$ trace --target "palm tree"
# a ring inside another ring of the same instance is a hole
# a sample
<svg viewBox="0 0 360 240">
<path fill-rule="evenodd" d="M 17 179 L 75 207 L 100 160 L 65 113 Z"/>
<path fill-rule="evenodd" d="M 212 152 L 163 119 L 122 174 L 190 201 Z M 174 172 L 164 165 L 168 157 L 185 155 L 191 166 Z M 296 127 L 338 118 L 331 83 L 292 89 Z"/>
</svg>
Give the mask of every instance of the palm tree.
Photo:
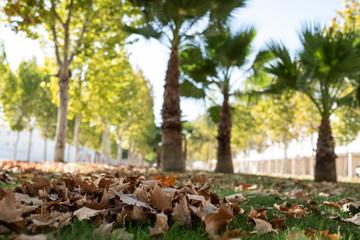
<svg viewBox="0 0 360 240">
<path fill-rule="evenodd" d="M 176 171 L 181 172 L 185 170 L 184 167 L 182 153 L 182 137 L 181 133 L 182 127 L 180 105 L 180 89 L 179 78 L 180 74 L 179 69 L 178 49 L 183 43 L 194 38 L 195 35 L 202 32 L 202 27 L 206 21 L 211 23 L 215 20 L 220 23 L 224 23 L 226 20 L 236 8 L 244 6 L 245 0 L 175 0 L 168 1 L 163 0 L 132 0 L 131 2 L 143 11 L 143 25 L 135 28 L 125 26 L 124 30 L 132 33 L 139 34 L 147 38 L 154 38 L 164 40 L 168 44 L 171 51 L 170 57 L 168 64 L 165 81 L 164 100 L 162 110 L 162 142 L 161 165 L 163 171 Z"/>
<path fill-rule="evenodd" d="M 233 173 L 233 167 L 231 153 L 231 130 L 232 126 L 231 109 L 229 99 L 233 92 L 232 74 L 236 68 L 240 68 L 244 66 L 250 51 L 250 47 L 255 35 L 255 31 L 251 29 L 244 30 L 234 34 L 231 33 L 229 29 L 220 27 L 215 31 L 209 31 L 204 40 L 204 47 L 191 45 L 185 47 L 180 56 L 180 62 L 185 65 L 181 68 L 184 75 L 184 79 L 182 89 L 182 95 L 190 97 L 205 97 L 206 90 L 215 85 L 221 93 L 223 98 L 222 107 L 211 107 L 210 112 L 216 111 L 214 115 L 218 115 L 218 131 L 217 140 L 218 140 L 216 172 L 229 173 Z"/>
<path fill-rule="evenodd" d="M 301 92 L 308 96 L 311 101 L 319 112 L 322 118 L 319 129 L 316 154 L 315 175 L 315 181 L 329 181 L 336 182 L 337 178 L 336 173 L 336 164 L 335 146 L 330 123 L 330 117 L 337 108 L 343 105 L 353 104 L 356 94 L 356 81 L 352 77 L 358 74 L 360 63 L 359 44 L 354 44 L 358 34 L 352 31 L 341 32 L 330 29 L 326 30 L 319 27 L 305 27 L 301 33 L 300 38 L 302 45 L 301 51 L 293 58 L 290 55 L 288 49 L 281 44 L 277 44 L 273 42 L 269 44 L 269 48 L 276 58 L 274 61 L 270 62 L 266 71 L 274 76 L 273 83 L 264 89 L 263 93 L 280 93 L 288 90 Z"/>
</svg>

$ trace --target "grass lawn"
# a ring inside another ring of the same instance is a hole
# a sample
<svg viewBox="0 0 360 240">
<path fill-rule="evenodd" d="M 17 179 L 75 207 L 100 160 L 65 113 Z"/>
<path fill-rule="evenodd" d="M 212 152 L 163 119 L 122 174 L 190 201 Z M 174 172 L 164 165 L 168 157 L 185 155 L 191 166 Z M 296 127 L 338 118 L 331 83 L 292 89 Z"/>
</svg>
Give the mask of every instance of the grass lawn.
<svg viewBox="0 0 360 240">
<path fill-rule="evenodd" d="M 275 177 L 238 174 L 217 174 L 201 172 L 193 172 L 184 174 L 176 174 L 176 181 L 175 186 L 181 186 L 190 180 L 195 185 L 201 186 L 207 181 L 211 186 L 211 192 L 215 192 L 220 198 L 241 192 L 247 200 L 237 203 L 246 212 L 235 214 L 235 218 L 231 220 L 228 226 L 229 231 L 241 228 L 240 233 L 235 236 L 250 239 L 349 239 L 360 239 L 360 232 L 359 225 L 332 219 L 338 216 L 343 219 L 350 218 L 360 211 L 360 209 L 348 204 L 348 211 L 342 211 L 335 203 L 346 197 L 360 199 L 360 183 L 315 183 L 309 180 L 288 179 Z M 71 218 L 70 224 L 57 230 L 41 229 L 42 233 L 47 234 L 48 239 L 113 239 L 120 239 L 118 234 L 107 237 L 103 235 L 93 235 L 94 230 L 99 227 L 99 222 L 87 220 L 80 221 L 76 218 Z M 169 229 L 166 235 L 159 235 L 152 239 L 182 239 L 186 240 L 197 239 L 211 239 L 210 235 L 205 231 L 205 224 L 198 218 L 192 217 L 191 226 L 182 226 L 175 222 L 169 217 Z M 278 232 L 267 233 L 262 235 L 254 233 L 255 224 L 248 216 L 252 209 L 264 211 L 268 222 L 272 221 L 275 215 L 284 220 L 282 225 L 284 229 L 273 227 Z M 113 224 L 112 229 L 125 228 L 127 232 L 133 234 L 133 239 L 150 239 L 149 226 L 153 227 L 156 219 L 154 216 L 142 222 L 136 223 L 130 221 L 122 222 L 117 221 Z M 301 210 L 305 208 L 306 215 L 293 217 L 285 212 L 281 212 L 275 208 L 274 204 L 280 205 L 288 202 L 289 209 L 298 204 Z M 315 234 L 310 238 L 303 234 L 307 228 L 319 231 L 329 230 L 328 234 Z M 18 185 L 14 183 L 0 182 L 0 188 L 9 187 L 13 189 Z M 10 239 L 16 235 L 10 232 L 0 235 L 0 239 Z M 142 173 L 150 179 L 155 173 Z M 231 239 L 224 235 L 219 239 Z M 333 236 L 340 232 L 340 238 Z M 10 178 L 15 173 L 9 173 Z M 218 236 L 222 236 L 222 230 Z M 24 180 L 31 181 L 31 178 Z M 52 172 L 51 176 L 56 176 Z M 326 201 L 331 203 L 323 203 Z"/>
</svg>

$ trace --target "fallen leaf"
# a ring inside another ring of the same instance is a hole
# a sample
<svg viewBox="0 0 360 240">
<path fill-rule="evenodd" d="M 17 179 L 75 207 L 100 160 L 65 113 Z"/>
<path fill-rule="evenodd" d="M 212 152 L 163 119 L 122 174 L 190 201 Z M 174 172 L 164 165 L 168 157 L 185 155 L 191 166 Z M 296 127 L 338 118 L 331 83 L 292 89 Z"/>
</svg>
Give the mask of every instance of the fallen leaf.
<svg viewBox="0 0 360 240">
<path fill-rule="evenodd" d="M 12 240 L 47 240 L 47 236 L 43 234 L 31 235 L 19 234 L 21 235 L 19 235 Z"/>
<path fill-rule="evenodd" d="M 159 186 L 155 186 L 155 188 L 154 189 L 150 191 L 150 195 L 151 201 L 150 201 L 153 207 L 154 207 L 158 210 L 163 211 L 172 211 L 172 207 L 171 205 L 172 199 L 171 195 L 170 197 L 163 193 L 160 188 Z"/>
<path fill-rule="evenodd" d="M 267 209 L 265 208 L 256 210 L 255 211 L 251 205 L 251 209 L 248 215 L 248 219 L 250 223 L 254 218 L 265 220 L 268 220 L 266 213 L 267 213 Z"/>
<path fill-rule="evenodd" d="M 206 215 L 204 220 L 206 227 L 206 232 L 213 236 L 217 235 L 219 231 L 224 229 L 229 224 L 231 220 L 235 218 L 235 216 L 228 211 L 225 207 L 221 206 L 216 212 Z"/>
<path fill-rule="evenodd" d="M 161 183 L 159 184 L 162 186 L 170 186 L 174 185 L 176 180 L 175 176 L 173 172 L 171 172 L 170 176 L 167 178 L 163 179 Z"/>
<path fill-rule="evenodd" d="M 168 217 L 162 212 L 158 214 L 156 214 L 156 220 L 154 228 L 149 227 L 150 235 L 151 237 L 154 236 L 162 234 L 166 235 L 167 232 L 169 228 L 168 223 Z"/>
<path fill-rule="evenodd" d="M 96 210 L 85 207 L 83 207 L 77 210 L 73 213 L 73 216 L 75 216 L 81 221 L 85 219 L 88 219 L 92 217 L 96 216 L 101 213 L 105 211 L 101 210 Z"/>
<path fill-rule="evenodd" d="M 186 196 L 182 195 L 182 197 L 180 197 L 179 203 L 175 203 L 175 206 L 172 215 L 173 220 L 177 222 L 181 225 L 183 225 L 190 226 L 191 222 L 191 214 L 187 203 Z"/>
<path fill-rule="evenodd" d="M 112 235 L 112 228 L 114 221 L 113 223 L 105 224 L 103 224 L 98 228 L 94 230 L 93 235 L 94 237 L 98 237 L 102 239 L 110 239 Z"/>
<path fill-rule="evenodd" d="M 0 221 L 3 221 L 9 223 L 17 222 L 23 220 L 22 216 L 24 209 L 21 205 L 20 201 L 16 201 L 14 193 L 11 189 L 7 189 L 7 193 L 0 201 Z"/>
<path fill-rule="evenodd" d="M 324 201 L 323 204 L 324 206 L 338 208 L 336 209 L 341 209 L 340 205 L 339 204 L 332 201 Z"/>
<path fill-rule="evenodd" d="M 133 238 L 133 234 L 131 234 L 125 231 L 125 229 L 121 228 L 119 229 L 117 229 L 113 231 L 113 240 L 132 240 Z"/>
<path fill-rule="evenodd" d="M 304 231 L 304 235 L 308 237 L 314 238 L 321 235 L 322 239 L 329 239 L 327 240 L 336 239 L 334 240 L 340 239 L 340 233 L 334 234 L 327 234 L 329 233 L 329 229 L 322 231 L 313 230 L 308 228 Z"/>
<path fill-rule="evenodd" d="M 270 232 L 274 232 L 277 233 L 277 230 L 273 229 L 271 224 L 268 222 L 264 220 L 255 218 L 253 219 L 256 225 L 254 228 L 254 232 L 258 234 L 259 235 L 265 234 Z"/>
</svg>

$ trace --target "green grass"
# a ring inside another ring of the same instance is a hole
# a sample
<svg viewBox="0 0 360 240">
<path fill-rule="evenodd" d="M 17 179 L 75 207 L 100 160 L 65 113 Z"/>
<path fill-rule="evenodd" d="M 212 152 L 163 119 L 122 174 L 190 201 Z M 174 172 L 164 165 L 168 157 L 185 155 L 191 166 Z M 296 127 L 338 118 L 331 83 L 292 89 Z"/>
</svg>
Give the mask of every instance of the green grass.
<svg viewBox="0 0 360 240">
<path fill-rule="evenodd" d="M 260 235 L 252 234 L 246 239 L 276 239 L 287 240 L 291 231 L 302 231 L 308 228 L 314 229 L 319 231 L 329 229 L 331 234 L 341 232 L 341 239 L 360 239 L 360 231 L 358 227 L 352 224 L 339 222 L 332 219 L 329 217 L 339 215 L 345 218 L 350 217 L 350 215 L 334 208 L 322 206 L 318 209 L 327 214 L 321 215 L 317 214 L 310 211 L 306 218 L 298 219 L 293 219 L 285 216 L 272 207 L 275 203 L 280 204 L 286 201 L 290 203 L 296 203 L 303 206 L 307 203 L 301 200 L 290 199 L 280 200 L 274 195 L 267 196 L 259 194 L 253 194 L 252 191 L 245 191 L 244 194 L 248 199 L 246 203 L 241 203 L 241 207 L 247 210 L 244 214 L 236 216 L 229 225 L 230 230 L 241 228 L 245 231 L 253 231 L 255 225 L 248 222 L 247 216 L 251 208 L 258 209 L 268 207 L 267 214 L 269 222 L 273 217 L 274 212 L 281 218 L 285 218 L 286 230 L 279 230 L 277 234 L 273 233 L 265 235 Z M 221 197 L 236 193 L 235 188 L 245 182 L 248 184 L 257 184 L 265 189 L 272 189 L 273 182 L 286 181 L 292 181 L 294 180 L 263 176 L 236 174 L 230 175 L 208 174 L 204 174 L 209 176 L 209 181 L 211 185 L 211 191 L 215 192 Z M 191 227 L 180 226 L 169 219 L 170 228 L 166 236 L 157 237 L 152 239 L 177 239 L 182 240 L 209 239 L 210 236 L 205 232 L 205 225 L 196 219 Z M 55 235 L 56 238 L 61 240 L 72 239 L 86 240 L 93 239 L 103 239 L 105 238 L 94 237 L 93 232 L 97 227 L 88 220 L 80 222 L 74 218 L 71 224 L 60 229 Z M 344 191 L 339 195 L 327 197 L 317 195 L 309 197 L 320 205 L 324 201 L 332 201 L 336 202 L 344 197 L 355 197 L 360 200 L 359 184 L 349 183 L 343 183 Z M 115 223 L 113 228 L 126 228 L 126 231 L 133 234 L 135 239 L 150 239 L 149 230 L 149 226 L 154 226 L 154 218 L 149 222 L 140 223 L 127 223 L 123 225 L 119 223 Z M 292 188 L 306 188 L 310 183 L 315 187 L 318 185 L 309 180 L 302 180 L 289 186 L 280 187 L 281 190 Z M 186 176 L 182 180 L 180 176 L 177 185 L 188 180 Z M 7 187 L 5 183 L 0 183 L 1 188 Z M 301 237 L 298 239 L 306 239 L 306 237 Z"/>
</svg>

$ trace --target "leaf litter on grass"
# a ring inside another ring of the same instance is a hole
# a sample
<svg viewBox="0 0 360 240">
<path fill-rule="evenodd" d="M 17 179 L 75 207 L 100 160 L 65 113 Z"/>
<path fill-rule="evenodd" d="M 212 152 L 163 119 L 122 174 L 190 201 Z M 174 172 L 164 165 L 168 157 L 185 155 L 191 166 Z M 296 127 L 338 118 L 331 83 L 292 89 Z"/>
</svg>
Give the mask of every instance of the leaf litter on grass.
<svg viewBox="0 0 360 240">
<path fill-rule="evenodd" d="M 286 219 L 297 219 L 304 221 L 310 213 L 316 213 L 327 217 L 328 213 L 320 210 L 324 207 L 347 213 L 349 217 L 339 216 L 329 216 L 334 222 L 338 221 L 358 226 L 360 216 L 356 213 L 359 206 L 359 200 L 350 196 L 338 201 L 324 201 L 321 205 L 312 200 L 317 195 L 324 197 L 336 195 L 343 191 L 343 184 L 314 184 L 296 180 L 278 181 L 272 184 L 270 189 L 260 185 L 266 177 L 255 177 L 258 181 L 251 184 L 244 181 L 234 180 L 231 184 L 232 189 L 238 189 L 238 193 L 219 196 L 215 193 L 210 191 L 212 184 L 217 188 L 223 189 L 229 185 L 222 182 L 224 178 L 216 174 L 210 175 L 175 174 L 171 173 L 168 177 L 155 173 L 154 169 L 130 167 L 126 168 L 117 168 L 112 166 L 92 164 L 83 171 L 79 171 L 75 167 L 56 163 L 57 169 L 68 170 L 64 173 L 54 172 L 56 168 L 50 164 L 34 164 L 13 162 L 2 165 L 1 180 L 9 184 L 20 183 L 15 189 L 0 189 L 0 226 L 4 229 L 0 232 L 17 233 L 18 238 L 23 239 L 30 234 L 41 234 L 45 231 L 56 233 L 62 227 L 72 223 L 72 219 L 87 220 L 99 227 L 94 232 L 94 236 L 101 234 L 113 239 L 132 239 L 133 235 L 124 228 L 113 230 L 113 222 L 126 223 L 130 222 L 139 223 L 146 223 L 151 236 L 166 236 L 173 221 L 188 228 L 198 222 L 202 223 L 202 229 L 215 239 L 243 239 L 254 234 L 276 234 L 280 231 L 286 229 Z M 313 238 L 320 236 L 324 239 L 340 239 L 340 233 L 329 234 L 329 228 L 321 231 L 310 229 L 294 232 L 308 237 Z M 248 204 L 254 196 L 272 196 L 281 202 L 261 208 L 256 208 Z M 239 228 L 230 230 L 229 226 L 230 222 L 243 214 L 249 221 L 244 225 L 252 225 L 253 230 L 247 231 Z M 273 212 L 272 219 L 268 219 L 267 212 L 276 210 L 279 216 Z M 285 200 L 303 201 L 305 205 L 294 203 L 289 203 Z M 289 239 L 295 234 L 291 229 Z"/>
</svg>

